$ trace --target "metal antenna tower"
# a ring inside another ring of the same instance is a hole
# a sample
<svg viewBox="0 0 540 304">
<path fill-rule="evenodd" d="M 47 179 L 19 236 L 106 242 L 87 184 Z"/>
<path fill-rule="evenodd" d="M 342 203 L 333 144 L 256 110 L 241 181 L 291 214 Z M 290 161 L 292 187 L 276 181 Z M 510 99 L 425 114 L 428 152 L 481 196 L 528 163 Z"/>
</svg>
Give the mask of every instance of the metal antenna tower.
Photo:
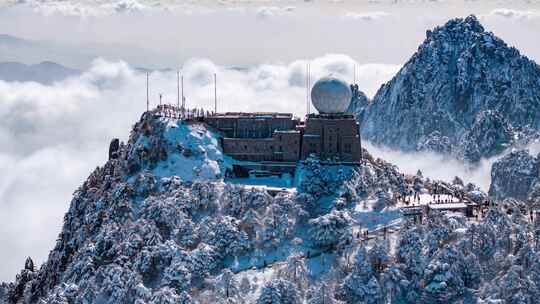
<svg viewBox="0 0 540 304">
<path fill-rule="evenodd" d="M 147 111 L 149 111 L 149 73 L 147 70 L 146 75 L 146 87 L 147 103 Z"/>
</svg>

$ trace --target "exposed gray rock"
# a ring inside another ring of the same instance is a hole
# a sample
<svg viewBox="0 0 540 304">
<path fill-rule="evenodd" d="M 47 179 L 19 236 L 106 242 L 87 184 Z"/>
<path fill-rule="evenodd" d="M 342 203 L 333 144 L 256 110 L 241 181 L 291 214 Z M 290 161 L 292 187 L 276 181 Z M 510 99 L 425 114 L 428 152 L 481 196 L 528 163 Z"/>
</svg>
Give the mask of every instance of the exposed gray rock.
<svg viewBox="0 0 540 304">
<path fill-rule="evenodd" d="M 116 159 L 118 156 L 118 151 L 120 147 L 120 142 L 118 138 L 115 138 L 111 140 L 109 148 L 109 160 L 112 159 Z"/>
<path fill-rule="evenodd" d="M 357 120 L 361 120 L 364 111 L 367 106 L 369 105 L 370 101 L 363 91 L 362 93 L 357 84 L 352 84 L 351 87 L 352 95 L 352 99 L 348 109 L 347 112 L 353 114 L 356 118 Z"/>
<path fill-rule="evenodd" d="M 508 198 L 512 198 L 524 201 L 527 200 L 539 178 L 539 158 L 533 156 L 526 150 L 519 150 L 510 153 L 493 164 L 491 171 L 491 183 L 489 191 L 489 195 L 494 198 L 500 200 Z"/>
<path fill-rule="evenodd" d="M 485 29 L 473 15 L 464 19 L 460 18 L 450 20 L 444 25 L 427 32 L 426 39 L 393 79 L 381 87 L 371 103 L 364 110 L 360 105 L 362 135 L 371 142 L 407 151 L 422 150 L 433 150 L 437 152 L 449 153 L 472 162 L 498 154 L 508 146 L 522 142 L 523 136 L 535 137 L 540 127 L 540 67 Z"/>
<path fill-rule="evenodd" d="M 464 158 L 473 162 L 478 162 L 483 157 L 491 157 L 504 151 L 513 140 L 515 135 L 519 133 L 518 131 L 513 129 L 511 125 L 502 115 L 495 111 L 487 110 L 477 114 L 476 118 L 470 129 L 465 135 L 460 145 Z"/>
</svg>

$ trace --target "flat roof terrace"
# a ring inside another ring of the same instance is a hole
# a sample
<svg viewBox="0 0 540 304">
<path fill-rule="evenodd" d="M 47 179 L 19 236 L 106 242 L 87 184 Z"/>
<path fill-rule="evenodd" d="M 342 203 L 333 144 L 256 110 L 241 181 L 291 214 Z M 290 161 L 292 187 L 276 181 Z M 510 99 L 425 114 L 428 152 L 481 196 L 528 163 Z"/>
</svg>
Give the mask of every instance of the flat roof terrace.
<svg viewBox="0 0 540 304">
<path fill-rule="evenodd" d="M 312 113 L 308 115 L 308 119 L 354 119 L 354 115 L 346 113 L 333 113 L 329 114 L 321 113 Z"/>
<path fill-rule="evenodd" d="M 277 118 L 292 119 L 294 114 L 290 113 L 267 112 L 266 112 L 228 112 L 224 113 L 218 113 L 214 114 L 211 118 Z"/>
</svg>

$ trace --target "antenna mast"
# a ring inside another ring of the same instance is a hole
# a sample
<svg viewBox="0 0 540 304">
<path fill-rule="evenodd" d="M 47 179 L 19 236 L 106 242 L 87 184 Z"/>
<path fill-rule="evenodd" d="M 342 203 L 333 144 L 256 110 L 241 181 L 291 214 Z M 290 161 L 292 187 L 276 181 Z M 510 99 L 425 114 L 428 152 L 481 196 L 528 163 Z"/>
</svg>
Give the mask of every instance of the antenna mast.
<svg viewBox="0 0 540 304">
<path fill-rule="evenodd" d="M 181 77 L 181 88 L 182 104 L 182 109 L 185 109 L 185 102 L 184 91 L 184 87 L 183 74 Z"/>
<path fill-rule="evenodd" d="M 310 114 L 311 110 L 310 94 L 311 82 L 311 65 L 312 64 L 308 63 L 308 78 L 307 76 L 308 81 L 307 96 L 308 110 L 308 114 Z"/>
<path fill-rule="evenodd" d="M 149 73 L 147 70 L 146 75 L 146 84 L 147 106 L 147 111 L 149 111 Z"/>
<path fill-rule="evenodd" d="M 177 106 L 179 109 L 180 105 L 180 91 L 179 76 L 179 72 L 177 69 Z"/>
<path fill-rule="evenodd" d="M 309 63 L 306 63 L 306 84 L 305 82 L 306 88 L 306 110 L 308 116 L 310 113 L 309 96 Z"/>
<path fill-rule="evenodd" d="M 217 76 L 215 72 L 214 74 L 214 101 L 215 109 L 214 113 L 218 114 L 217 113 Z"/>
<path fill-rule="evenodd" d="M 354 64 L 353 69 L 353 84 L 356 84 L 356 64 Z"/>
<path fill-rule="evenodd" d="M 159 96 L 159 104 L 161 107 L 162 103 L 162 93 L 160 93 Z"/>
</svg>

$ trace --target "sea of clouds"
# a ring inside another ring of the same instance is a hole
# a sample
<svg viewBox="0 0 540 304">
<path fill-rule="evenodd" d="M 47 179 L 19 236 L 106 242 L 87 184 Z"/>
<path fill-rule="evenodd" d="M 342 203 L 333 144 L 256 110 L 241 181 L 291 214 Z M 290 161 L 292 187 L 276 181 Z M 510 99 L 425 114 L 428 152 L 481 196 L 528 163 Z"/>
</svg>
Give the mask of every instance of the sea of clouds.
<svg viewBox="0 0 540 304">
<path fill-rule="evenodd" d="M 26 256 L 31 256 L 39 263 L 45 260 L 59 232 L 73 192 L 95 167 L 106 162 L 109 141 L 115 137 L 126 140 L 132 125 L 146 108 L 146 77 L 137 68 L 173 68 L 164 72 L 155 71 L 150 74 L 150 96 L 152 105 L 156 105 L 161 92 L 165 103 L 176 103 L 176 68 L 184 75 L 187 106 L 213 109 L 213 73 L 217 74 L 219 111 L 282 111 L 301 116 L 305 115 L 305 65 L 310 61 L 313 80 L 331 73 L 351 82 L 355 65 L 359 87 L 372 97 L 380 85 L 389 80 L 423 40 L 426 29 L 443 23 L 450 18 L 476 13 L 488 28 L 535 60 L 540 60 L 540 47 L 534 38 L 540 30 L 537 7 L 501 8 L 480 5 L 475 1 L 458 7 L 436 2 L 397 5 L 371 2 L 364 7 L 350 1 L 326 1 L 323 9 L 314 5 L 315 1 L 300 2 L 290 5 L 282 1 L 264 1 L 264 6 L 222 5 L 226 0 L 209 5 L 195 6 L 182 1 L 71 1 L 14 1 L 0 4 L 0 33 L 24 39 L 16 44 L 0 44 L 0 61 L 19 61 L 28 63 L 50 60 L 83 70 L 81 75 L 48 85 L 31 82 L 11 83 L 0 81 L 0 227 L 0 281 L 11 281 L 23 265 Z M 452 162 L 431 154 L 405 154 L 367 145 L 374 155 L 395 163 L 406 172 L 413 173 L 419 168 L 426 175 L 447 180 L 459 175 L 488 189 L 490 159 L 473 171 L 458 162 Z"/>
<path fill-rule="evenodd" d="M 424 38 L 426 30 L 445 23 L 450 18 L 476 14 L 485 26 L 532 58 L 540 60 L 540 49 L 534 38 L 540 28 L 540 5 L 529 4 L 513 5 L 514 8 L 505 8 L 491 1 L 464 1 L 458 5 L 451 1 L 389 1 L 162 1 L 123 0 L 118 1 L 49 0 L 45 1 L 21 1 L 16 4 L 0 7 L 0 34 L 8 34 L 34 42 L 38 47 L 31 49 L 21 47 L 14 49 L 1 49 L 0 61 L 12 60 L 35 63 L 46 58 L 74 68 L 88 68 L 94 56 L 115 60 L 124 60 L 135 66 L 162 68 L 176 66 L 194 57 L 209 58 L 219 64 L 229 66 L 246 66 L 268 62 L 286 63 L 302 58 L 313 58 L 329 53 L 348 54 L 362 64 L 371 63 L 404 64 Z"/>
</svg>

